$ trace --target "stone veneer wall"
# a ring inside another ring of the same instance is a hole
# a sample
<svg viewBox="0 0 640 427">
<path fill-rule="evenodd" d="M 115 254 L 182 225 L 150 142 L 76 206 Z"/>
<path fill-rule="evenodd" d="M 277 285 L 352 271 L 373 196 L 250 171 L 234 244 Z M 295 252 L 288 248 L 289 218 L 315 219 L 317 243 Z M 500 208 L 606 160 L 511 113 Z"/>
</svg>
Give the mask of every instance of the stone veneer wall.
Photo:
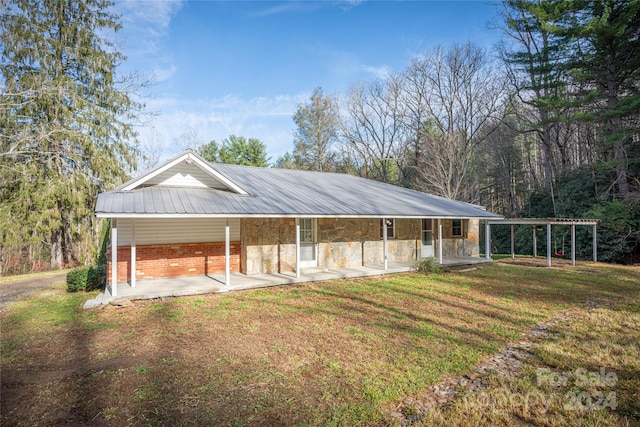
<svg viewBox="0 0 640 427">
<path fill-rule="evenodd" d="M 271 218 L 241 219 L 241 241 L 242 253 L 240 269 L 243 274 L 256 274 L 265 273 L 269 274 L 281 272 L 295 272 L 295 218 L 281 218 L 277 219 Z"/>
<path fill-rule="evenodd" d="M 379 220 L 351 218 L 319 218 L 317 222 L 318 260 L 318 266 L 326 268 L 343 268 L 358 267 L 363 265 L 363 252 L 364 242 L 379 238 Z"/>
<path fill-rule="evenodd" d="M 420 249 L 420 241 L 421 221 L 418 219 L 395 219 L 395 232 L 396 236 L 393 238 L 388 238 L 387 244 L 388 252 L 388 263 L 411 263 L 416 260 Z M 380 265 L 384 264 L 383 253 L 383 241 L 380 237 L 380 225 L 379 220 L 374 220 L 376 228 L 375 239 L 369 241 L 363 242 L 363 265 Z"/>
<path fill-rule="evenodd" d="M 357 267 L 364 265 L 383 265 L 383 243 L 380 237 L 380 219 L 319 218 L 317 221 L 318 267 L 329 268 Z M 241 243 L 242 247 L 241 272 L 248 274 L 291 272 L 295 271 L 295 219 L 265 219 L 243 219 L 241 223 Z M 420 243 L 419 239 L 421 223 L 419 219 L 396 219 L 396 237 L 388 239 L 389 263 L 412 263 L 419 253 Z"/>
<path fill-rule="evenodd" d="M 442 220 L 443 230 L 443 257 L 479 257 L 479 220 L 471 220 L 463 220 L 463 226 L 464 228 L 463 237 L 454 237 L 451 235 L 452 229 L 452 220 Z M 437 240 L 437 230 L 433 238 Z M 438 223 L 434 221 L 434 229 Z"/>
</svg>

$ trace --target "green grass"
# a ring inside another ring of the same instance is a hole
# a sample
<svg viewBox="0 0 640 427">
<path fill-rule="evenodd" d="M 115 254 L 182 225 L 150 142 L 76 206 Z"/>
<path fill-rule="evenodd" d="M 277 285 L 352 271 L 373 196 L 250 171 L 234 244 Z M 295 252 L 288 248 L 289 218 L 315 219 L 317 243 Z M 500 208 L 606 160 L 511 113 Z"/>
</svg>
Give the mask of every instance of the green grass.
<svg viewBox="0 0 640 427">
<path fill-rule="evenodd" d="M 509 342 L 521 340 L 533 325 L 561 312 L 575 313 L 574 321 L 557 325 L 557 339 L 540 343 L 535 350 L 539 358 L 516 380 L 491 379 L 493 398 L 527 393 L 561 397 L 571 390 L 538 387 L 535 381 L 536 368 L 546 367 L 559 371 L 604 366 L 620 374 L 616 390 L 621 410 L 574 413 L 555 406 L 545 412 L 539 407 L 529 410 L 509 401 L 499 408 L 482 406 L 472 397 L 458 401 L 451 408 L 434 410 L 424 424 L 505 424 L 521 418 L 535 424 L 540 416 L 544 425 L 617 424 L 637 421 L 640 338 L 640 270 L 594 263 L 565 268 L 533 268 L 495 263 L 469 273 L 405 274 L 366 279 L 312 283 L 224 294 L 138 302 L 132 308 L 82 312 L 79 308 L 90 295 L 65 293 L 63 285 L 13 305 L 9 311 L 0 315 L 2 374 L 21 386 L 19 405 L 1 415 L 2 424 L 55 424 L 56 408 L 66 407 L 87 423 L 95 422 L 122 425 L 203 425 L 215 420 L 218 425 L 376 425 L 389 423 L 388 412 L 408 397 L 417 398 L 443 378 L 471 372 L 479 362 Z M 600 308 L 588 310 L 586 302 L 595 300 Z M 10 399 L 18 391 L 6 390 L 2 399 Z"/>
<path fill-rule="evenodd" d="M 67 273 L 73 269 L 65 269 L 63 270 L 55 270 L 43 272 L 22 274 L 18 275 L 4 276 L 0 276 L 0 284 L 18 281 L 31 279 L 45 277 L 55 275 L 61 273 Z"/>
</svg>

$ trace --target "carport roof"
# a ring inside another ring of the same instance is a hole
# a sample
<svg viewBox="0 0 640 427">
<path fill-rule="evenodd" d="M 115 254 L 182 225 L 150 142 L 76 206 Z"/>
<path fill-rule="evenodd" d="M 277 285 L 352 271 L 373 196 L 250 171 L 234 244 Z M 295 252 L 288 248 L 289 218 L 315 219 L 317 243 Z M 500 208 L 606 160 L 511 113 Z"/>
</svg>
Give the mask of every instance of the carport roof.
<svg viewBox="0 0 640 427">
<path fill-rule="evenodd" d="M 390 217 L 475 218 L 498 219 L 502 216 L 489 212 L 480 206 L 444 198 L 413 190 L 345 174 L 219 164 L 210 164 L 192 152 L 188 151 L 114 190 L 99 194 L 95 210 L 98 217 L 309 217 Z M 151 179 L 162 173 L 170 175 L 171 169 L 179 165 L 184 168 L 184 164 L 199 168 L 220 185 L 214 186 L 184 186 L 150 185 Z"/>
</svg>

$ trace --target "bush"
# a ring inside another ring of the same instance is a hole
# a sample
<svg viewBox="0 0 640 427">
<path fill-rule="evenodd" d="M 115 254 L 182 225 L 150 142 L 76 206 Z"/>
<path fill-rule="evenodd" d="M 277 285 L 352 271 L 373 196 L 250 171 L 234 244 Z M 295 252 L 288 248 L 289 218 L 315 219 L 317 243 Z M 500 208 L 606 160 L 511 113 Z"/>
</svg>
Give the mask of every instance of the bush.
<svg viewBox="0 0 640 427">
<path fill-rule="evenodd" d="M 100 289 L 106 284 L 106 270 L 105 266 L 88 266 L 77 268 L 67 274 L 67 289 L 69 292 L 90 291 Z"/>
<path fill-rule="evenodd" d="M 101 265 L 99 266 L 90 266 L 88 274 L 86 288 L 87 291 L 91 291 L 105 288 L 106 280 L 106 265 Z"/>
<path fill-rule="evenodd" d="M 441 267 L 438 263 L 435 258 L 430 257 L 417 260 L 414 264 L 414 268 L 419 272 L 427 274 L 438 273 L 442 271 Z"/>
<path fill-rule="evenodd" d="M 67 290 L 70 292 L 75 292 L 82 291 L 86 290 L 90 267 L 81 267 L 73 270 L 68 273 L 66 278 L 67 286 Z"/>
</svg>

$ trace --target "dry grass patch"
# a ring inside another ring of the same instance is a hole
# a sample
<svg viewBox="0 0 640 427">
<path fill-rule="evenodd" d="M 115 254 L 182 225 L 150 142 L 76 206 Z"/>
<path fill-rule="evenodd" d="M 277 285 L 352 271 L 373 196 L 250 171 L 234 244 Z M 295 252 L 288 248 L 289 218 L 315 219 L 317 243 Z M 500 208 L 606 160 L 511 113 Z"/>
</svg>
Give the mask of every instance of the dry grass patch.
<svg viewBox="0 0 640 427">
<path fill-rule="evenodd" d="M 408 397 L 416 396 L 446 376 L 468 373 L 481 360 L 522 335 L 535 324 L 568 307 L 584 307 L 587 301 L 597 301 L 613 313 L 620 313 L 613 323 L 601 320 L 602 329 L 576 330 L 574 339 L 565 338 L 572 351 L 582 333 L 592 333 L 606 341 L 610 328 L 638 335 L 637 324 L 628 325 L 622 321 L 638 314 L 638 269 L 589 264 L 563 270 L 494 264 L 473 272 L 430 275 L 405 274 L 372 279 L 334 281 L 215 295 L 137 302 L 134 307 L 82 313 L 76 294 L 38 295 L 0 315 L 2 331 L 2 425 L 47 425 L 71 423 L 102 425 L 374 425 L 388 422 L 385 409 Z M 627 348 L 634 343 L 614 342 L 595 357 L 612 369 L 630 363 Z M 566 346 L 560 343 L 554 348 L 540 348 L 541 363 L 548 364 L 548 360 L 566 360 L 566 366 L 583 361 L 574 355 L 557 356 Z M 623 394 L 637 392 L 638 370 L 632 367 L 626 374 L 630 382 Z M 446 419 L 449 415 L 434 411 L 433 422 Z M 464 417 L 472 405 L 453 413 Z M 490 422 L 500 420 L 487 411 Z"/>
</svg>

